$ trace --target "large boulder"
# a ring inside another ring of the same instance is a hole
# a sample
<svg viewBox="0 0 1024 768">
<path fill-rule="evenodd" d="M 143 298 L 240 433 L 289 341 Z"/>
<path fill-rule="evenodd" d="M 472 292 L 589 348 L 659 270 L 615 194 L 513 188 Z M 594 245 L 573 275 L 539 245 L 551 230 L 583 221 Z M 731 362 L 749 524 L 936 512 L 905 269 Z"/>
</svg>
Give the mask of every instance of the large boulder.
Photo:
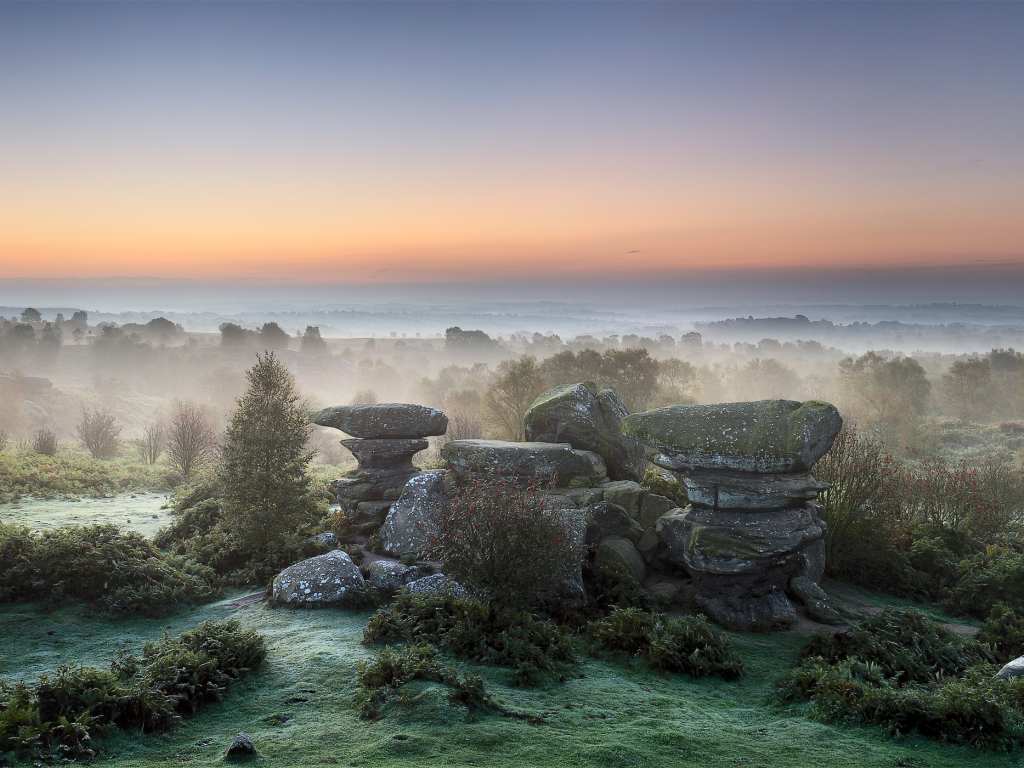
<svg viewBox="0 0 1024 768">
<path fill-rule="evenodd" d="M 832 624 L 842 623 L 843 619 L 833 607 L 828 596 L 820 586 L 804 576 L 796 576 L 790 580 L 789 589 L 804 605 L 809 615 L 812 619 L 821 623 Z"/>
<path fill-rule="evenodd" d="M 428 448 L 429 444 L 426 439 L 418 438 L 414 439 L 347 439 L 339 442 L 350 451 L 358 461 L 358 470 L 369 470 L 379 472 L 414 472 L 415 468 L 412 463 L 412 459 L 415 454 Z"/>
<path fill-rule="evenodd" d="M 623 419 L 622 429 L 625 434 L 658 449 L 662 454 L 653 460 L 659 465 L 672 470 L 711 469 L 766 473 L 807 472 L 829 450 L 842 426 L 842 417 L 833 405 L 820 401 L 763 400 L 763 401 L 701 405 L 673 405 L 627 416 Z"/>
<path fill-rule="evenodd" d="M 526 412 L 524 419 L 526 440 L 555 443 L 568 443 L 575 448 L 595 452 L 604 459 L 609 477 L 614 480 L 638 480 L 643 477 L 645 465 L 645 450 L 641 443 L 622 434 L 621 421 L 628 413 L 612 388 L 599 391 L 591 381 L 556 387 L 540 395 Z"/>
<path fill-rule="evenodd" d="M 441 455 L 453 473 L 460 479 L 478 478 L 483 479 L 494 475 L 538 480 L 542 483 L 554 480 L 556 487 L 587 487 L 601 484 L 608 479 L 605 461 L 597 453 L 572 448 L 568 443 L 512 442 L 489 440 L 456 440 L 448 443 L 442 448 Z"/>
<path fill-rule="evenodd" d="M 783 508 L 797 506 L 817 498 L 818 494 L 830 487 L 828 483 L 817 480 L 811 472 L 775 473 L 754 473 L 723 470 L 691 469 L 681 479 L 686 488 L 689 499 L 693 504 L 716 508 L 757 510 Z"/>
<path fill-rule="evenodd" d="M 413 554 L 425 551 L 429 545 L 429 535 L 435 525 L 436 515 L 443 503 L 444 471 L 432 470 L 417 475 L 406 484 L 399 499 L 391 507 L 379 532 L 382 548 L 393 555 Z"/>
<path fill-rule="evenodd" d="M 598 544 L 605 536 L 617 536 L 628 539 L 635 544 L 639 541 L 644 532 L 640 525 L 626 513 L 623 508 L 615 504 L 604 501 L 596 504 L 589 508 L 587 516 L 587 533 L 586 540 L 587 544 Z"/>
<path fill-rule="evenodd" d="M 366 590 L 366 584 L 360 571 L 346 552 L 334 550 L 325 554 L 302 561 L 287 568 L 274 578 L 272 588 L 274 602 L 294 605 L 324 605 L 344 602 Z"/>
<path fill-rule="evenodd" d="M 430 407 L 414 404 L 392 403 L 388 404 L 361 404 L 331 407 L 318 412 L 313 420 L 317 425 L 336 428 L 356 438 L 413 439 L 445 434 L 448 426 L 448 417 L 441 411 Z"/>
<path fill-rule="evenodd" d="M 995 676 L 997 680 L 1012 680 L 1020 677 L 1024 677 L 1024 656 L 1012 660 L 1003 666 Z"/>
</svg>

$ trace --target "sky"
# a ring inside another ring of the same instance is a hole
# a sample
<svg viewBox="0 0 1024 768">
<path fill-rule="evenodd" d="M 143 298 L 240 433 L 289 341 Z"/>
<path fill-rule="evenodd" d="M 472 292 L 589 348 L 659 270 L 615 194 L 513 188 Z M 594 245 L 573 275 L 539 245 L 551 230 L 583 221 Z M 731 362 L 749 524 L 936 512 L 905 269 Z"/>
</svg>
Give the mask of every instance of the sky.
<svg viewBox="0 0 1024 768">
<path fill-rule="evenodd" d="M 611 3 L 318 3 L 1 2 L 0 7 L 0 280 L 154 278 L 281 284 L 542 284 L 694 281 L 818 275 L 942 274 L 947 294 L 975 274 L 1004 287 L 1024 284 L 1024 3 Z"/>
</svg>

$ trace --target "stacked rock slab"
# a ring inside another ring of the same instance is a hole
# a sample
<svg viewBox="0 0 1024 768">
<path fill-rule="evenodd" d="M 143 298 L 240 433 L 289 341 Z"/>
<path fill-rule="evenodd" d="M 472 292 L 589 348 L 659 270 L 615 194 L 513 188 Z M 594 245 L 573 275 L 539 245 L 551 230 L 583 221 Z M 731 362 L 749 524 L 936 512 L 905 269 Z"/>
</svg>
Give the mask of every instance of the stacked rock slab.
<svg viewBox="0 0 1024 768">
<path fill-rule="evenodd" d="M 313 420 L 317 425 L 335 428 L 353 437 L 340 442 L 357 458 L 357 469 L 330 483 L 339 503 L 351 523 L 381 523 L 392 503 L 399 498 L 406 483 L 420 472 L 412 463 L 413 455 L 429 446 L 426 437 L 445 434 L 448 424 L 448 417 L 437 409 L 415 404 L 357 404 L 328 408 L 316 414 Z"/>
<path fill-rule="evenodd" d="M 628 416 L 621 422 L 624 433 L 661 451 L 653 463 L 678 473 L 688 492 L 691 506 L 659 519 L 656 532 L 668 548 L 669 558 L 685 566 L 695 580 L 696 600 L 722 624 L 743 627 L 770 627 L 795 621 L 796 614 L 784 591 L 794 575 L 814 579 L 826 528 L 813 501 L 828 485 L 817 481 L 810 469 L 830 448 L 843 423 L 835 406 L 818 401 L 769 400 L 756 402 L 670 406 Z"/>
<path fill-rule="evenodd" d="M 640 481 L 643 477 L 646 463 L 644 446 L 639 442 L 622 434 L 621 421 L 628 413 L 613 389 L 598 390 L 591 381 L 556 387 L 540 395 L 526 412 L 524 419 L 526 440 L 555 443 L 569 443 L 574 448 L 595 452 L 604 459 L 610 479 Z"/>
</svg>

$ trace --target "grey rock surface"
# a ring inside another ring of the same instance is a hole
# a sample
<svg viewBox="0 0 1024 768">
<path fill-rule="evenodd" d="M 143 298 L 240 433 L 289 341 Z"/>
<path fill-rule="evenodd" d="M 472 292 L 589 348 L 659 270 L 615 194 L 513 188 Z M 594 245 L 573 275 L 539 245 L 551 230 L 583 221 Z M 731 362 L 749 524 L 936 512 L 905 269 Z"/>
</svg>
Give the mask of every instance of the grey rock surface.
<svg viewBox="0 0 1024 768">
<path fill-rule="evenodd" d="M 843 619 L 832 605 L 827 594 L 820 587 L 805 576 L 796 576 L 789 581 L 789 589 L 805 606 L 810 617 L 816 621 L 828 624 L 837 624 L 842 623 Z"/>
<path fill-rule="evenodd" d="M 600 534 L 595 537 L 592 533 L 588 534 L 588 544 L 596 543 L 606 536 L 618 536 L 628 539 L 635 544 L 639 541 L 644 531 L 636 521 L 631 518 L 622 507 L 607 501 L 603 501 L 591 506 L 587 512 L 587 518 L 588 528 L 595 525 Z"/>
<path fill-rule="evenodd" d="M 648 492 L 644 496 L 638 520 L 642 527 L 647 528 L 655 525 L 659 518 L 673 509 L 678 508 L 677 504 L 669 498 L 656 494 Z"/>
<path fill-rule="evenodd" d="M 798 619 L 792 604 L 781 590 L 773 591 L 758 595 L 733 595 L 726 593 L 706 593 L 699 586 L 695 598 L 695 603 L 710 613 L 716 622 L 726 627 L 743 629 L 752 628 L 777 629 L 789 626 Z"/>
<path fill-rule="evenodd" d="M 642 583 L 646 574 L 646 565 L 631 541 L 625 538 L 614 536 L 607 536 L 602 539 L 595 558 L 595 565 L 619 563 L 624 566 L 637 583 Z"/>
<path fill-rule="evenodd" d="M 234 738 L 225 753 L 226 757 L 249 757 L 259 755 L 254 741 L 249 735 L 243 732 L 238 732 Z"/>
<path fill-rule="evenodd" d="M 420 577 L 420 570 L 414 566 L 407 566 L 395 562 L 384 560 L 376 560 L 369 565 L 369 581 L 372 586 L 378 589 L 397 590 Z"/>
<path fill-rule="evenodd" d="M 387 553 L 394 555 L 414 554 L 426 551 L 429 545 L 429 536 L 435 527 L 436 516 L 443 503 L 444 475 L 443 470 L 431 470 L 417 475 L 406 484 L 399 499 L 390 508 L 379 533 L 382 546 Z"/>
<path fill-rule="evenodd" d="M 469 596 L 467 590 L 454 580 L 442 574 L 434 574 L 411 581 L 407 586 L 409 592 L 415 594 L 447 594 L 458 600 L 465 599 Z"/>
<path fill-rule="evenodd" d="M 720 470 L 692 469 L 681 475 L 680 479 L 686 488 L 688 497 L 692 504 L 713 508 L 759 510 L 793 507 L 815 499 L 830 484 L 818 481 L 811 472 L 777 473 L 756 473 Z"/>
<path fill-rule="evenodd" d="M 572 448 L 569 444 L 534 442 L 512 442 L 488 440 L 458 440 L 447 443 L 440 454 L 459 479 L 492 477 L 496 474 L 506 478 L 515 477 L 538 480 L 543 483 L 553 480 L 557 487 L 586 487 L 601 484 L 607 480 L 606 466 L 603 459 L 596 453 Z"/>
<path fill-rule="evenodd" d="M 332 532 L 327 532 L 319 534 L 310 537 L 310 541 L 328 546 L 335 547 L 339 546 L 339 541 L 336 535 Z"/>
<path fill-rule="evenodd" d="M 448 418 L 442 411 L 422 405 L 401 403 L 385 404 L 359 404 L 333 407 L 325 409 L 316 414 L 313 420 L 317 425 L 336 428 L 355 438 L 377 438 L 400 439 L 420 438 L 444 434 L 448 426 Z"/>
<path fill-rule="evenodd" d="M 624 509 L 631 519 L 639 521 L 642 504 L 647 492 L 641 485 L 632 481 L 613 481 L 602 486 L 603 501 L 617 505 Z"/>
<path fill-rule="evenodd" d="M 763 400 L 763 401 L 701 405 L 673 405 L 627 416 L 622 421 L 623 433 L 662 451 L 655 463 L 675 471 L 695 469 L 727 469 L 745 472 L 778 473 L 808 471 L 829 449 L 842 426 L 842 417 L 833 405 L 820 401 Z"/>
<path fill-rule="evenodd" d="M 1009 680 L 1024 676 L 1024 656 L 1012 660 L 1003 666 L 995 676 L 996 679 L 1005 680 Z"/>
<path fill-rule="evenodd" d="M 415 470 L 411 460 L 415 454 L 428 448 L 429 444 L 427 440 L 418 438 L 412 439 L 398 438 L 400 439 L 347 439 L 339 442 L 357 458 L 359 470 L 411 472 Z"/>
<path fill-rule="evenodd" d="M 622 434 L 621 422 L 628 412 L 613 390 L 606 389 L 599 392 L 592 382 L 584 382 L 556 387 L 540 395 L 526 412 L 524 419 L 527 440 L 537 442 L 568 443 L 575 448 L 595 452 L 604 459 L 609 477 L 615 480 L 638 480 L 642 478 L 645 465 L 645 451 L 641 443 Z"/>
<path fill-rule="evenodd" d="M 343 602 L 367 588 L 359 568 L 352 561 L 348 554 L 340 550 L 334 550 L 325 554 L 302 561 L 285 569 L 274 578 L 272 588 L 273 598 L 276 602 L 293 605 L 317 605 Z"/>
</svg>

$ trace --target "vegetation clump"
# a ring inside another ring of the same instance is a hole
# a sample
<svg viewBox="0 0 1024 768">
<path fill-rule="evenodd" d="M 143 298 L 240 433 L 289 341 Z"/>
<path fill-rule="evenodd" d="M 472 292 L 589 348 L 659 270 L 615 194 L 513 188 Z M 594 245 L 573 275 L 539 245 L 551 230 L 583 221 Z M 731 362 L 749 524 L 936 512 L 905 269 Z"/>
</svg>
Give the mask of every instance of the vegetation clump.
<svg viewBox="0 0 1024 768">
<path fill-rule="evenodd" d="M 472 710 L 489 708 L 492 704 L 486 693 L 482 677 L 470 674 L 460 675 L 455 669 L 441 661 L 435 648 L 428 644 L 406 646 L 400 652 L 389 646 L 383 647 L 373 660 L 361 662 L 357 665 L 357 673 L 362 688 L 358 697 L 360 705 L 360 716 L 365 719 L 377 720 L 383 716 L 382 709 L 387 702 L 396 698 L 401 687 L 410 682 L 420 680 L 440 683 L 451 688 L 447 698 L 451 705 L 461 704 Z"/>
<path fill-rule="evenodd" d="M 810 717 L 827 722 L 858 720 L 885 726 L 894 735 L 918 734 L 947 742 L 1007 748 L 1024 744 L 1024 680 L 994 680 L 996 657 L 989 646 L 976 639 L 960 637 L 916 611 L 890 609 L 867 619 L 853 629 L 830 636 L 817 634 L 799 651 L 799 663 L 776 679 L 775 690 L 778 700 L 785 703 L 809 702 L 806 712 Z"/>
<path fill-rule="evenodd" d="M 446 593 L 430 594 L 415 594 L 401 591 L 390 605 L 379 609 L 370 617 L 364 635 L 364 644 L 401 642 L 430 643 L 468 660 L 516 669 L 516 682 L 527 684 L 537 681 L 539 673 L 555 670 L 560 663 L 575 663 L 575 637 L 571 631 L 550 620 L 538 617 L 526 611 L 496 611 L 477 599 L 459 600 Z"/>
<path fill-rule="evenodd" d="M 515 478 L 496 476 L 492 478 L 471 481 L 456 489 L 436 515 L 436 529 L 429 534 L 429 557 L 438 561 L 443 572 L 491 604 L 514 612 L 557 597 L 559 591 L 573 576 L 583 557 L 583 548 L 577 541 L 572 521 L 564 511 L 549 509 L 535 482 L 524 484 Z"/>
<path fill-rule="evenodd" d="M 0 602 L 36 600 L 53 603 L 81 602 L 92 608 L 112 612 L 133 612 L 151 615 L 210 600 L 218 594 L 217 578 L 211 569 L 179 556 L 165 556 L 140 534 L 122 531 L 115 525 L 72 526 L 35 533 L 24 527 L 0 524 Z"/>
<path fill-rule="evenodd" d="M 41 675 L 35 684 L 21 682 L 11 685 L 0 680 L 0 755 L 54 762 L 69 760 L 90 761 L 98 754 L 91 739 L 113 728 L 138 728 L 145 732 L 167 732 L 184 717 L 193 715 L 207 703 L 224 700 L 234 682 L 260 667 L 268 652 L 262 637 L 252 629 L 244 629 L 236 619 L 220 623 L 208 621 L 174 639 L 166 637 L 157 643 L 145 643 L 141 657 L 121 653 L 107 671 L 70 664 L 62 665 L 53 676 Z"/>
<path fill-rule="evenodd" d="M 589 633 L 598 649 L 608 651 L 621 651 L 631 656 L 645 658 L 650 667 L 657 670 L 679 672 L 695 677 L 718 676 L 728 680 L 740 679 L 745 673 L 743 662 L 732 648 L 727 635 L 711 627 L 703 616 L 691 616 L 667 619 L 664 615 L 650 613 L 634 608 L 613 608 L 608 616 L 591 623 Z"/>
</svg>

